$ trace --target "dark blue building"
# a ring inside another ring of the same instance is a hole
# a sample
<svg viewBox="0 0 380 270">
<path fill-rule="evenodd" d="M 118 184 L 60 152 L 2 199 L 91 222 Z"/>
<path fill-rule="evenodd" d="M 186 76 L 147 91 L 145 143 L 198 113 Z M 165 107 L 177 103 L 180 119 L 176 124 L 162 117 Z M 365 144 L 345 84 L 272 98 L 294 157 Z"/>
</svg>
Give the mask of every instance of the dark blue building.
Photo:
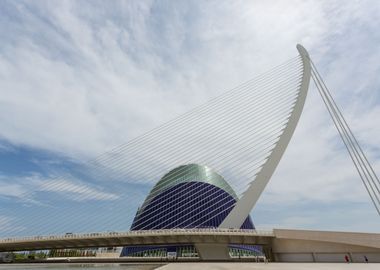
<svg viewBox="0 0 380 270">
<path fill-rule="evenodd" d="M 160 181 L 153 188 L 137 212 L 130 230 L 148 230 L 182 228 L 217 228 L 232 209 L 237 200 L 237 196 L 229 184 L 218 174 L 208 167 L 195 164 L 190 164 L 178 167 L 172 170 L 162 177 Z M 165 257 L 168 252 L 175 252 L 176 256 L 181 257 L 193 257 L 198 255 L 193 245 L 178 245 L 176 246 L 128 246 L 123 248 L 121 256 L 154 256 Z M 260 248 L 255 246 L 242 246 L 230 245 L 230 254 L 235 256 L 254 255 L 262 254 Z M 249 215 L 241 227 L 243 229 L 254 229 L 254 226 Z"/>
</svg>

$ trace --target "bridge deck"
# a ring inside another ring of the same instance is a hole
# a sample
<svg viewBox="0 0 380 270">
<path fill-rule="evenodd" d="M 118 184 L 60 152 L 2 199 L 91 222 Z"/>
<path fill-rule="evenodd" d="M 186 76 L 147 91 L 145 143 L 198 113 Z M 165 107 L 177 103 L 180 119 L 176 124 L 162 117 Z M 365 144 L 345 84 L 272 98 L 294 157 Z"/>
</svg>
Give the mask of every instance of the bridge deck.
<svg viewBox="0 0 380 270">
<path fill-rule="evenodd" d="M 74 234 L 55 236 L 41 236 L 18 238 L 9 238 L 0 240 L 0 252 L 9 251 L 34 250 L 56 249 L 67 248 L 102 247 L 107 247 L 133 245 L 179 244 L 194 243 L 224 243 L 251 244 L 266 245 L 270 243 L 270 239 L 274 237 L 273 231 L 242 230 L 236 229 L 172 229 L 168 230 L 150 230 L 122 232 L 94 233 L 78 234 Z"/>
</svg>

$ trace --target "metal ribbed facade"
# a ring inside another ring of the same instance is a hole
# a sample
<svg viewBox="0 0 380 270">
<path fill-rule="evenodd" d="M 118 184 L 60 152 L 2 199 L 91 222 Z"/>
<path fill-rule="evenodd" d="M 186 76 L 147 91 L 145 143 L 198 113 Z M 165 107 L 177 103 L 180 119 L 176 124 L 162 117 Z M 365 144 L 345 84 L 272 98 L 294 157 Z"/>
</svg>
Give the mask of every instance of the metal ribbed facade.
<svg viewBox="0 0 380 270">
<path fill-rule="evenodd" d="M 231 210 L 238 198 L 228 183 L 218 174 L 208 167 L 195 164 L 190 164 L 178 167 L 166 174 L 155 186 L 137 212 L 130 230 L 146 230 L 180 228 L 197 228 L 218 227 Z M 121 256 L 129 256 L 137 252 L 136 250 L 142 251 L 144 247 L 125 247 L 122 252 Z M 254 229 L 254 226 L 249 216 L 240 228 L 245 229 Z M 145 248 L 149 250 L 156 248 L 151 246 Z M 162 249 L 162 246 L 157 246 L 156 249 Z M 257 252 L 257 247 L 253 249 Z"/>
</svg>

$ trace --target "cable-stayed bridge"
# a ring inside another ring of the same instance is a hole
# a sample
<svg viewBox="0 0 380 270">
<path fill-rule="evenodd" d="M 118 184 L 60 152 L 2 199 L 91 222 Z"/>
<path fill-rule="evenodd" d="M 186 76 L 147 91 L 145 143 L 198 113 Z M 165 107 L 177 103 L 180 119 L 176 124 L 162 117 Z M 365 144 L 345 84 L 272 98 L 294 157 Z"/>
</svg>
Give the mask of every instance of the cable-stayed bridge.
<svg viewBox="0 0 380 270">
<path fill-rule="evenodd" d="M 178 230 L 183 229 L 191 235 L 193 229 L 206 230 L 219 227 L 212 234 L 218 238 L 224 229 L 236 229 L 230 233 L 251 233 L 252 238 L 257 236 L 249 214 L 267 185 L 291 139 L 301 115 L 308 91 L 310 78 L 312 78 L 343 141 L 376 210 L 380 215 L 380 182 L 374 171 L 306 50 L 298 44 L 299 55 L 277 66 L 265 73 L 154 129 L 98 157 L 73 171 L 70 175 L 65 174 L 45 181 L 31 179 L 42 198 L 36 198 L 36 192 L 26 193 L 19 211 L 24 214 L 19 226 L 7 226 L 1 233 L 4 238 L 29 231 L 37 235 L 52 234 L 62 234 L 66 232 L 85 233 L 89 231 L 124 231 L 129 227 L 134 231 Z M 109 191 L 109 185 L 126 192 L 115 194 Z M 67 193 L 66 200 L 56 197 L 56 193 Z M 5 240 L 0 242 L 0 249 L 9 243 Z M 197 243 L 199 251 L 200 243 L 188 238 L 188 242 Z M 87 242 L 81 235 L 76 241 Z M 74 176 L 83 181 L 69 181 Z M 35 249 L 53 247 L 36 245 Z M 35 208 L 39 211 L 28 211 L 28 207 Z M 70 247 L 70 241 L 62 241 Z M 117 243 L 111 241 L 107 246 Z"/>
</svg>

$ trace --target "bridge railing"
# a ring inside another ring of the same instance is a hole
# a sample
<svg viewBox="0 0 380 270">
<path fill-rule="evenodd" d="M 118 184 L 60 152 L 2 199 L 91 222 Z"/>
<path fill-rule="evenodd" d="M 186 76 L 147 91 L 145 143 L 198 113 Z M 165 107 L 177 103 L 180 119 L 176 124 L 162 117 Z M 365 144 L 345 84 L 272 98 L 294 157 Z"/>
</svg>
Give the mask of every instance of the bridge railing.
<svg viewBox="0 0 380 270">
<path fill-rule="evenodd" d="M 0 239 L 0 243 L 20 242 L 29 241 L 39 241 L 54 240 L 77 239 L 99 238 L 116 237 L 124 237 L 140 235 L 156 235 L 179 234 L 206 234 L 210 233 L 223 234 L 246 234 L 262 236 L 273 236 L 273 230 L 263 230 L 241 229 L 237 229 L 229 228 L 231 229 L 209 228 L 201 228 L 183 229 L 179 228 L 177 229 L 171 229 L 149 230 L 141 230 L 122 232 L 104 232 L 82 233 L 68 233 L 64 235 L 31 236 L 27 237 L 14 237 L 10 238 Z"/>
</svg>

